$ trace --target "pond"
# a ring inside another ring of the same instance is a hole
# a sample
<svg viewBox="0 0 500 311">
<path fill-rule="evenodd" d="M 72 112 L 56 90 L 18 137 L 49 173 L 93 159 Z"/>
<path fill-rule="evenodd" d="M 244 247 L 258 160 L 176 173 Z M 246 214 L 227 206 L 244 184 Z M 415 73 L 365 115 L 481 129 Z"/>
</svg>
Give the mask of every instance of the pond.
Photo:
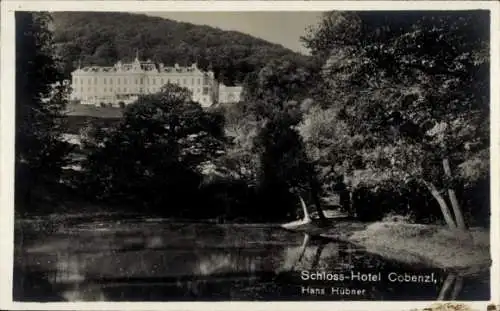
<svg viewBox="0 0 500 311">
<path fill-rule="evenodd" d="M 373 255 L 356 246 L 283 230 L 276 225 L 230 225 L 173 223 L 153 221 L 91 222 L 62 227 L 50 234 L 26 234 L 15 250 L 14 285 L 14 300 L 19 301 L 203 301 L 308 300 L 434 300 L 440 299 L 471 300 L 489 300 L 489 274 L 467 277 L 422 266 L 408 266 Z"/>
</svg>

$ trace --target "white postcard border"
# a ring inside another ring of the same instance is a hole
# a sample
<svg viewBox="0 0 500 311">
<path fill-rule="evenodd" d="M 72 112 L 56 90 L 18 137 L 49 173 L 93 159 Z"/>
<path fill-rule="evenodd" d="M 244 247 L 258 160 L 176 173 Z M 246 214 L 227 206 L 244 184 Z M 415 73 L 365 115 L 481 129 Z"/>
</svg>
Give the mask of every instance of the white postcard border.
<svg viewBox="0 0 500 311">
<path fill-rule="evenodd" d="M 298 310 L 407 310 L 428 308 L 436 305 L 436 301 L 380 302 L 205 302 L 140 303 L 122 302 L 48 303 L 21 303 L 12 301 L 14 209 L 13 201 L 14 179 L 14 99 L 15 90 L 14 15 L 15 11 L 117 11 L 140 12 L 163 11 L 306 11 L 351 10 L 447 10 L 486 9 L 491 10 L 491 171 L 491 250 L 493 262 L 491 272 L 491 303 L 500 304 L 500 223 L 500 186 L 499 182 L 500 166 L 498 155 L 500 155 L 500 135 L 499 112 L 500 43 L 499 2 L 491 1 L 63 1 L 22 1 L 8 0 L 1 3 L 1 52 L 0 161 L 0 308 L 7 310 L 172 310 L 204 310 L 208 309 L 227 310 L 274 310 L 279 309 Z M 489 302 L 463 303 L 472 310 L 485 310 Z"/>
</svg>

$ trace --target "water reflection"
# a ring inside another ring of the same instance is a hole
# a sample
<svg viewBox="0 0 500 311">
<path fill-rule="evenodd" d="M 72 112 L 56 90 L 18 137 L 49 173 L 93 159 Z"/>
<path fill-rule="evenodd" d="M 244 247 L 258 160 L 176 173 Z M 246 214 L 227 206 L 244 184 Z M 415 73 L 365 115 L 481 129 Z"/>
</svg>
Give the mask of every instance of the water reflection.
<svg viewBox="0 0 500 311">
<path fill-rule="evenodd" d="M 450 272 L 446 278 L 440 291 L 438 298 L 438 300 L 456 300 L 462 290 L 463 286 L 463 277 L 457 274 L 451 273 Z"/>
<path fill-rule="evenodd" d="M 329 266 L 327 265 L 319 266 L 320 260 L 324 250 L 328 248 L 328 256 L 329 260 L 337 258 L 336 264 L 339 270 L 349 271 L 350 270 L 356 270 L 356 266 L 353 263 L 353 255 L 357 250 L 350 244 L 345 244 L 343 248 L 339 248 L 339 243 L 334 243 L 326 239 L 316 238 L 316 244 L 318 244 L 313 251 L 312 260 L 310 260 L 310 270 L 328 270 Z M 443 301 L 451 301 L 459 299 L 459 298 L 464 286 L 464 277 L 457 273 L 450 273 L 446 274 L 442 272 L 442 276 L 446 275 L 444 281 L 441 286 L 436 300 Z M 290 268 L 290 272 L 298 269 L 297 268 L 304 259 L 307 250 L 311 250 L 311 241 L 313 238 L 308 234 L 304 234 L 304 240 L 302 245 L 299 250 L 297 259 Z"/>
<path fill-rule="evenodd" d="M 439 281 L 434 284 L 401 284 L 384 281 L 376 282 L 357 282 L 353 280 L 345 280 L 341 282 L 305 281 L 301 278 L 301 271 L 323 271 L 349 274 L 353 271 L 365 273 L 413 272 L 422 271 L 423 267 L 409 267 L 374 256 L 352 245 L 314 237 L 304 234 L 288 232 L 270 226 L 231 226 L 163 224 L 149 224 L 143 227 L 120 224 L 98 231 L 92 230 L 92 226 L 62 231 L 41 241 L 33 240 L 24 242 L 22 250 L 16 254 L 15 278 L 18 282 L 13 294 L 16 300 L 31 301 L 65 300 L 72 301 L 135 301 L 206 300 L 366 300 L 438 300 L 457 299 L 478 300 L 489 299 L 489 279 L 483 280 L 483 276 L 474 278 L 466 278 L 457 274 L 434 270 Z M 304 285 L 329 289 L 333 286 L 364 289 L 366 294 L 359 297 L 336 295 L 309 295 L 302 292 Z"/>
</svg>

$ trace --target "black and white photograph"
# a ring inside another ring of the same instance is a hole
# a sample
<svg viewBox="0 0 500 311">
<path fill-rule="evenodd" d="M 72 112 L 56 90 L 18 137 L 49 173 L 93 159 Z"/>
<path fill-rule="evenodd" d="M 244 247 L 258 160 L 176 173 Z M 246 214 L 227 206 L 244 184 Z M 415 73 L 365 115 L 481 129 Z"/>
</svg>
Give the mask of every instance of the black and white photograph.
<svg viewBox="0 0 500 311">
<path fill-rule="evenodd" d="M 209 11 L 135 10 L 124 4 L 122 10 L 16 10 L 12 112 L 14 146 L 1 150 L 12 154 L 12 177 L 12 302 L 128 302 L 391 301 L 491 301 L 493 284 L 490 230 L 492 222 L 490 155 L 491 126 L 492 20 L 498 12 L 487 7 L 460 9 L 391 10 L 390 6 L 369 10 L 283 10 Z"/>
</svg>

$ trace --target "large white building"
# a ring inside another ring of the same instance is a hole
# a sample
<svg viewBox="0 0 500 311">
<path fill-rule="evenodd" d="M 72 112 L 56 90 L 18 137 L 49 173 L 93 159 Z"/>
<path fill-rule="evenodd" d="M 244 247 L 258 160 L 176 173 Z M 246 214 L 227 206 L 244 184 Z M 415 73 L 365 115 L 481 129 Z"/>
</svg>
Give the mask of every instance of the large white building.
<svg viewBox="0 0 500 311">
<path fill-rule="evenodd" d="M 215 102 L 230 102 L 239 100 L 241 88 L 230 89 L 216 82 L 213 71 L 203 71 L 194 64 L 188 67 L 181 67 L 177 64 L 173 67 L 169 67 L 149 61 L 140 61 L 137 56 L 132 63 L 124 63 L 120 61 L 111 67 L 94 66 L 79 68 L 72 73 L 72 87 L 71 100 L 85 104 L 107 106 L 124 106 L 133 102 L 142 94 L 150 94 L 159 92 L 162 86 L 168 83 L 176 84 L 191 91 L 193 100 L 200 103 L 204 107 L 212 106 Z M 223 98 L 219 101 L 220 92 Z"/>
</svg>

